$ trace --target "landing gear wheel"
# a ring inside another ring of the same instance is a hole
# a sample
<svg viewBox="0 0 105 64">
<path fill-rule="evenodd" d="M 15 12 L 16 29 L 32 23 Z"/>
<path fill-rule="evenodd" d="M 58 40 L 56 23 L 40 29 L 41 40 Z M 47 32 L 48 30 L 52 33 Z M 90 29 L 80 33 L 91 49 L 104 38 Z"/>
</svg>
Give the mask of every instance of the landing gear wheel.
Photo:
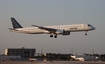
<svg viewBox="0 0 105 64">
<path fill-rule="evenodd" d="M 87 32 L 89 31 L 86 31 L 85 34 L 87 37 Z"/>
<path fill-rule="evenodd" d="M 54 38 L 57 38 L 57 35 L 55 35 Z"/>
<path fill-rule="evenodd" d="M 88 35 L 86 34 L 85 34 L 86 36 Z"/>
<path fill-rule="evenodd" d="M 51 39 L 53 36 L 54 35 L 50 35 Z"/>
</svg>

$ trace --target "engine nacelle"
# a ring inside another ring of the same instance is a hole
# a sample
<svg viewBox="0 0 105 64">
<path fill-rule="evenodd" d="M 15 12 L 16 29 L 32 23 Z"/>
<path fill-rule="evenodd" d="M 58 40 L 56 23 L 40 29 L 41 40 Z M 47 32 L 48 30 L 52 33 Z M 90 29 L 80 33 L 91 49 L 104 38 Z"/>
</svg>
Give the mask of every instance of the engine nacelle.
<svg viewBox="0 0 105 64">
<path fill-rule="evenodd" d="M 56 33 L 57 34 L 68 35 L 70 35 L 70 31 L 61 30 L 57 30 Z"/>
</svg>

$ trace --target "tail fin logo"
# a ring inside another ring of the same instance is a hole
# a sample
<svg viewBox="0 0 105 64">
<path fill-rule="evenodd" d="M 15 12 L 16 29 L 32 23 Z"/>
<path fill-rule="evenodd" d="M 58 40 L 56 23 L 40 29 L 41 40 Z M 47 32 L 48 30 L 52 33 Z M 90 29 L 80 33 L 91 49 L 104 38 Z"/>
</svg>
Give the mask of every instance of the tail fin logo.
<svg viewBox="0 0 105 64">
<path fill-rule="evenodd" d="M 13 18 L 11 18 L 11 21 L 14 29 L 17 28 L 24 28 Z"/>
</svg>

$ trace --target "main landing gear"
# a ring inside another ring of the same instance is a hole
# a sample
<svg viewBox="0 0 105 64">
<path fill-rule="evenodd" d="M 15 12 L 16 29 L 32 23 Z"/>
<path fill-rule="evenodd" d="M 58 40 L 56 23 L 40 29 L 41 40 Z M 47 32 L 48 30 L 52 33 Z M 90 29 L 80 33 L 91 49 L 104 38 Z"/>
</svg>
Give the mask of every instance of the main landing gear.
<svg viewBox="0 0 105 64">
<path fill-rule="evenodd" d="M 50 36 L 52 39 L 52 37 L 57 38 L 57 34 L 54 35 L 54 37 L 52 33 Z"/>
</svg>

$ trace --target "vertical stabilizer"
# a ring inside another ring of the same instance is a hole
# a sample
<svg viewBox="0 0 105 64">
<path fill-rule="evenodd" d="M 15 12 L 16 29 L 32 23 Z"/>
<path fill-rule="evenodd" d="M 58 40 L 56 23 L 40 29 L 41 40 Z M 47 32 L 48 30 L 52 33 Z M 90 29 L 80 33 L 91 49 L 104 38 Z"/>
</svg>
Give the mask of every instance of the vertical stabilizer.
<svg viewBox="0 0 105 64">
<path fill-rule="evenodd" d="M 14 29 L 17 28 L 23 28 L 12 16 L 11 21 Z"/>
</svg>

